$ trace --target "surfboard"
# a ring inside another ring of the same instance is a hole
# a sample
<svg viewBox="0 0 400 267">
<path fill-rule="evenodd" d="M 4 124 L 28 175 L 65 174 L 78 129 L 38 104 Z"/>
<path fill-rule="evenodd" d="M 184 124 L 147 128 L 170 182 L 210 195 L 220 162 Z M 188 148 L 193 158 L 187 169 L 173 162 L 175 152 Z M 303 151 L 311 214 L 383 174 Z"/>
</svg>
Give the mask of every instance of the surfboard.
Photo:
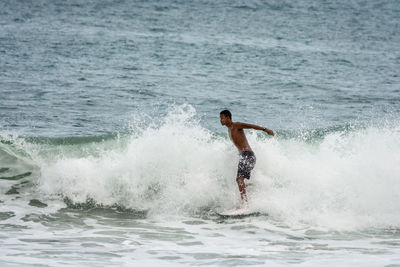
<svg viewBox="0 0 400 267">
<path fill-rule="evenodd" d="M 222 217 L 238 218 L 242 217 L 251 216 L 255 216 L 262 215 L 260 214 L 262 213 L 253 211 L 247 208 L 241 208 L 237 209 L 233 209 L 225 211 L 219 212 L 217 212 L 218 215 Z"/>
</svg>

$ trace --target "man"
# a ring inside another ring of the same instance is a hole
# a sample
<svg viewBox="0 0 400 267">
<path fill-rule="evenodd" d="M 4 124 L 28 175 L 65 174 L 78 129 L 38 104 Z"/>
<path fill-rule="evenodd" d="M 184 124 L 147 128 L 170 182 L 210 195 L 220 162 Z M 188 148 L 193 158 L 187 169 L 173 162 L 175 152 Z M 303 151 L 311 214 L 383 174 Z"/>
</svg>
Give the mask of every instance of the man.
<svg viewBox="0 0 400 267">
<path fill-rule="evenodd" d="M 241 198 L 245 205 L 247 205 L 247 200 L 246 189 L 244 179 L 250 179 L 250 174 L 256 162 L 256 158 L 254 153 L 249 145 L 244 132 L 244 129 L 250 129 L 261 130 L 274 137 L 274 132 L 271 130 L 260 126 L 239 122 L 232 122 L 232 116 L 230 110 L 224 110 L 220 112 L 220 119 L 221 125 L 225 125 L 228 129 L 229 136 L 232 141 L 239 151 L 240 156 L 239 160 L 237 176 L 236 180 L 238 185 Z"/>
</svg>

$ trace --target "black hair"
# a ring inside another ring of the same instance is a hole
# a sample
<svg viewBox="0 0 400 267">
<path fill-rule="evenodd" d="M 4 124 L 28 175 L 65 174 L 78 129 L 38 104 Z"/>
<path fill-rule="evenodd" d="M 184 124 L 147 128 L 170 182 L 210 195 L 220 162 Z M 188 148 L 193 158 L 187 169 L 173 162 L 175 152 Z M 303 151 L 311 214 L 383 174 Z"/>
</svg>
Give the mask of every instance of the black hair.
<svg viewBox="0 0 400 267">
<path fill-rule="evenodd" d="M 220 112 L 220 115 L 224 115 L 226 117 L 230 117 L 228 118 L 232 119 L 232 115 L 230 111 L 228 110 L 224 110 Z"/>
</svg>

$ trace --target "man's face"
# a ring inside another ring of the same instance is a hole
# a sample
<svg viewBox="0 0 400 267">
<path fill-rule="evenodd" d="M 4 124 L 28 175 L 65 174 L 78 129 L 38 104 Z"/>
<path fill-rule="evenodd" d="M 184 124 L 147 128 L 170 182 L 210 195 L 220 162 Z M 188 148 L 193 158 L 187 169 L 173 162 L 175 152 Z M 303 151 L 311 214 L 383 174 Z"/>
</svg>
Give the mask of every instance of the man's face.
<svg viewBox="0 0 400 267">
<path fill-rule="evenodd" d="M 220 114 L 220 119 L 221 125 L 226 125 L 227 121 L 228 122 L 229 119 L 230 118 L 222 114 Z"/>
</svg>

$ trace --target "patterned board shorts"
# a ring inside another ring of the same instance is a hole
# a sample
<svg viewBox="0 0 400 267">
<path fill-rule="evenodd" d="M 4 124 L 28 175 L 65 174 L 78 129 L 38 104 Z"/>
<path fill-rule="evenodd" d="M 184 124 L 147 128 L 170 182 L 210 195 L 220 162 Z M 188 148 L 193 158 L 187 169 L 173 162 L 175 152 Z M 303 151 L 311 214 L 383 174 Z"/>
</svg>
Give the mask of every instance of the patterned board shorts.
<svg viewBox="0 0 400 267">
<path fill-rule="evenodd" d="M 247 179 L 250 179 L 251 170 L 254 168 L 256 161 L 256 157 L 253 151 L 243 151 L 239 153 L 241 154 L 240 155 L 238 167 L 237 177 L 243 177 Z"/>
</svg>

